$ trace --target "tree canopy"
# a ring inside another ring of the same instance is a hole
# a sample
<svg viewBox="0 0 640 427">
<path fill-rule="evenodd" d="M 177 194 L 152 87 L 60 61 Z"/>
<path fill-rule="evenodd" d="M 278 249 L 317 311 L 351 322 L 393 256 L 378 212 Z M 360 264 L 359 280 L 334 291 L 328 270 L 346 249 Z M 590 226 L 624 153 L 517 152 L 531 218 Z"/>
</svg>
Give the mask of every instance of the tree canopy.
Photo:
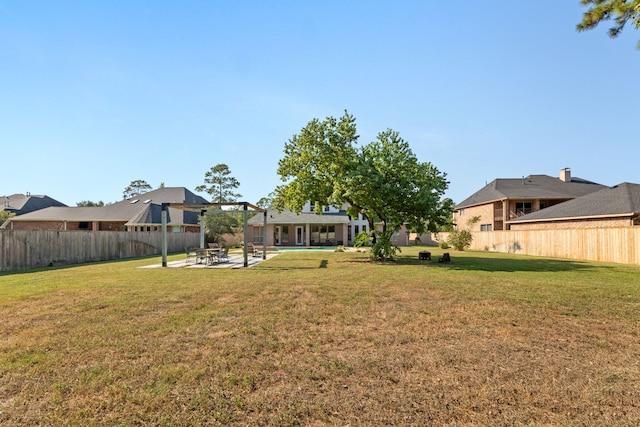
<svg viewBox="0 0 640 427">
<path fill-rule="evenodd" d="M 10 218 L 15 216 L 15 214 L 16 213 L 3 210 L 0 210 L 0 226 L 7 220 Z"/>
<path fill-rule="evenodd" d="M 636 29 L 640 29 L 640 0 L 581 0 L 580 3 L 584 6 L 590 6 L 589 10 L 583 14 L 583 19 L 577 26 L 577 31 L 583 31 L 595 28 L 600 22 L 604 21 L 613 20 L 615 23 L 608 31 L 610 37 L 614 38 L 618 36 L 628 22 L 632 23 Z M 640 50 L 640 40 L 637 46 Z"/>
<path fill-rule="evenodd" d="M 144 180 L 135 180 L 130 183 L 130 185 L 124 189 L 123 194 L 123 198 L 126 199 L 145 193 L 151 190 L 153 188 Z"/>
<path fill-rule="evenodd" d="M 280 210 L 287 208 L 299 213 L 307 200 L 315 202 L 316 212 L 320 213 L 323 205 L 341 206 L 345 203 L 349 205 L 348 213 L 353 216 L 361 214 L 369 221 L 370 229 L 374 231 L 374 248 L 377 241 L 376 236 L 382 239 L 380 247 L 388 248 L 391 235 L 404 225 L 419 232 L 435 228 L 450 218 L 452 203 L 444 203 L 441 199 L 448 186 L 446 175 L 429 163 L 419 162 L 407 143 L 394 131 L 390 129 L 379 133 L 376 140 L 364 146 L 356 147 L 358 138 L 354 117 L 346 112 L 340 119 L 328 117 L 324 120 L 313 119 L 296 135 L 285 144 L 285 156 L 279 161 L 278 173 L 285 183 L 277 187 L 273 206 Z M 379 258 L 390 258 L 394 252 L 386 250 L 377 253 L 374 249 L 374 255 Z M 376 233 L 376 224 L 381 224 L 381 229 Z"/>
<path fill-rule="evenodd" d="M 88 200 L 84 200 L 80 202 L 77 202 L 77 207 L 101 207 L 105 206 L 104 202 L 102 201 L 95 202 Z"/>
<path fill-rule="evenodd" d="M 227 165 L 221 163 L 213 167 L 205 173 L 204 184 L 196 187 L 196 191 L 204 191 L 213 196 L 211 201 L 214 203 L 236 202 L 242 195 L 234 192 L 234 190 L 240 186 L 239 180 L 231 176 L 231 171 Z"/>
</svg>

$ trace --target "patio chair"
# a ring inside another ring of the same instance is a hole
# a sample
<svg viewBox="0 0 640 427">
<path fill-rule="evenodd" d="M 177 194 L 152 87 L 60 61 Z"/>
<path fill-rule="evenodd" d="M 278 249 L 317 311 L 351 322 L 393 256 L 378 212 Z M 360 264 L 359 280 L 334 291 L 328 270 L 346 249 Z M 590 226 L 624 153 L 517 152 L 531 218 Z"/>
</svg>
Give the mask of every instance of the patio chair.
<svg viewBox="0 0 640 427">
<path fill-rule="evenodd" d="M 192 261 L 196 261 L 197 255 L 197 248 L 188 248 L 186 254 L 186 262 L 188 263 Z"/>
<path fill-rule="evenodd" d="M 229 257 L 228 255 L 229 251 L 229 247 L 228 246 L 224 246 L 219 253 L 218 258 L 219 256 L 219 262 L 227 262 L 229 261 Z"/>
<path fill-rule="evenodd" d="M 196 264 L 207 263 L 208 261 L 208 255 L 206 249 L 201 249 L 201 248 L 196 250 Z"/>
<path fill-rule="evenodd" d="M 265 246 L 259 245 L 254 245 L 253 248 L 253 255 L 254 257 L 258 257 L 263 255 L 264 247 Z"/>
</svg>

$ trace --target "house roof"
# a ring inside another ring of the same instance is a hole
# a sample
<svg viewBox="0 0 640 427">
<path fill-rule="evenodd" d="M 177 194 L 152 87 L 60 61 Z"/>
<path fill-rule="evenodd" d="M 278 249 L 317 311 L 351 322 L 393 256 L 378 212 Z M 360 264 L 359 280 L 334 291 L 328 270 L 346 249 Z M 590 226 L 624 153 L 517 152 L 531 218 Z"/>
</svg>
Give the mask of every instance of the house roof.
<svg viewBox="0 0 640 427">
<path fill-rule="evenodd" d="M 537 222 L 544 221 L 609 217 L 632 216 L 640 214 L 640 184 L 627 183 L 625 182 L 610 188 L 606 188 L 590 194 L 552 206 L 523 216 L 508 222 L 512 223 Z"/>
<path fill-rule="evenodd" d="M 456 209 L 474 206 L 507 199 L 571 199 L 582 196 L 608 187 L 593 182 L 576 177 L 572 177 L 570 181 L 566 181 L 546 175 L 531 175 L 518 179 L 496 179 L 462 202 L 457 205 Z"/>
<path fill-rule="evenodd" d="M 0 196 L 0 210 L 4 210 L 13 212 L 17 215 L 20 215 L 53 206 L 65 207 L 66 205 L 46 195 L 14 194 L 9 196 Z"/>
<path fill-rule="evenodd" d="M 80 222 L 101 221 L 126 221 L 127 225 L 144 224 L 161 224 L 161 203 L 209 203 L 206 199 L 193 193 L 184 187 L 164 187 L 132 198 L 108 205 L 99 207 L 51 207 L 12 218 L 11 221 L 76 221 Z M 167 221 L 168 225 L 189 224 L 198 224 L 198 213 L 169 208 Z"/>
<path fill-rule="evenodd" d="M 287 210 L 280 212 L 276 210 L 267 210 L 267 224 L 274 224 L 345 224 L 349 222 L 349 217 L 345 212 L 335 213 L 325 213 L 320 215 L 313 213 L 303 213 L 297 214 L 293 211 Z M 256 215 L 248 220 L 248 225 L 262 225 L 264 222 L 264 217 L 261 215 Z"/>
</svg>

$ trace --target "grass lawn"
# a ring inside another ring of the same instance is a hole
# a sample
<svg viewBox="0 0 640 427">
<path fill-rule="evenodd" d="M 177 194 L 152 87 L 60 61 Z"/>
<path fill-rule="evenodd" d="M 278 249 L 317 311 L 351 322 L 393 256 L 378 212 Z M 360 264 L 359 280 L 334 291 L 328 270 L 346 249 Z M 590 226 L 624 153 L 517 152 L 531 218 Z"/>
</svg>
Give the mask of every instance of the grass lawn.
<svg viewBox="0 0 640 427">
<path fill-rule="evenodd" d="M 248 269 L 137 268 L 161 261 L 158 257 L 0 275 L 0 425 L 5 426 L 429 426 L 640 426 L 640 266 L 594 263 L 479 252 L 452 252 L 452 265 L 417 260 L 418 248 L 404 248 L 396 262 L 372 263 L 364 253 L 288 252 Z M 443 252 L 433 248 L 435 258 Z"/>
</svg>

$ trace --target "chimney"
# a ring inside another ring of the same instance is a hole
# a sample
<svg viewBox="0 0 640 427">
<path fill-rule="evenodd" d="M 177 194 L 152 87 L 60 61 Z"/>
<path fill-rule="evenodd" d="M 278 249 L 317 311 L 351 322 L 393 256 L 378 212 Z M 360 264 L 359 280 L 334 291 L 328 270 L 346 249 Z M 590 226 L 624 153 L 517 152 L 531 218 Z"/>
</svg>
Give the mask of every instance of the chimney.
<svg viewBox="0 0 640 427">
<path fill-rule="evenodd" d="M 571 182 L 571 169 L 567 167 L 566 167 L 560 170 L 560 180 L 564 182 Z"/>
</svg>

